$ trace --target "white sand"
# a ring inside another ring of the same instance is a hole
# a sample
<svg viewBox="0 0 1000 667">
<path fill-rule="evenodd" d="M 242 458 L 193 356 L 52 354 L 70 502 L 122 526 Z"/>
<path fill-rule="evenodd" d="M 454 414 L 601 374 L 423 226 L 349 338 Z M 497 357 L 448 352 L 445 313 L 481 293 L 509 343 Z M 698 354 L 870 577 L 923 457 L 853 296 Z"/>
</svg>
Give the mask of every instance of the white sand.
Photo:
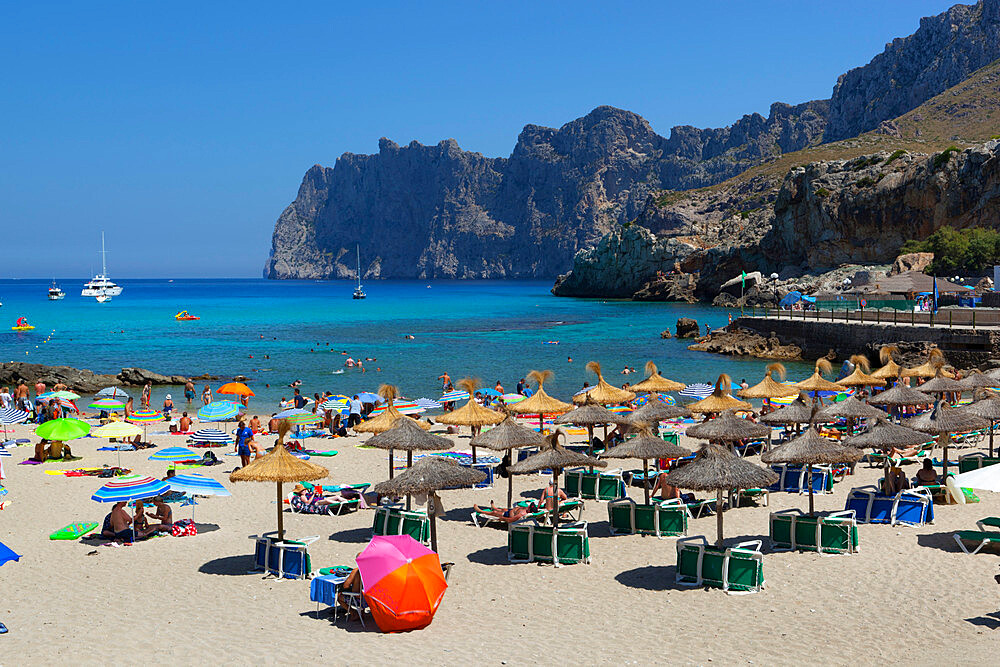
<svg viewBox="0 0 1000 667">
<path fill-rule="evenodd" d="M 16 448 L 4 462 L 9 492 L 0 520 L 2 541 L 24 557 L 0 568 L 0 618 L 11 630 L 0 638 L 0 661 L 5 664 L 170 662 L 175 663 L 450 664 L 610 663 L 765 664 L 913 662 L 920 664 L 995 664 L 1000 644 L 1000 587 L 994 581 L 1000 559 L 992 553 L 969 556 L 959 552 L 950 535 L 985 516 L 1000 515 L 1000 494 L 981 493 L 982 504 L 935 507 L 936 523 L 923 527 L 860 526 L 861 552 L 855 555 L 830 557 L 801 553 L 765 553 L 766 590 L 754 595 L 728 596 L 721 592 L 674 585 L 675 539 L 608 535 L 606 504 L 587 500 L 584 518 L 590 522 L 592 564 L 561 567 L 506 563 L 506 534 L 498 529 L 476 529 L 468 519 L 472 502 L 505 501 L 506 480 L 492 489 L 443 492 L 448 516 L 438 524 L 442 559 L 456 562 L 448 590 L 433 624 L 421 631 L 390 636 L 342 619 L 334 627 L 328 612 L 316 619 L 308 582 L 267 580 L 249 573 L 252 535 L 275 529 L 274 484 L 230 483 L 227 476 L 239 460 L 225 455 L 223 465 L 202 470 L 231 488 L 233 497 L 201 499 L 194 515 L 204 531 L 196 537 L 156 539 L 117 549 L 46 539 L 50 533 L 73 521 L 100 521 L 111 506 L 92 502 L 89 495 L 107 480 L 45 475 L 44 470 L 116 463 L 115 452 L 94 452 L 107 441 L 87 439 L 72 443 L 80 462 L 15 465 L 32 454 L 31 446 Z M 349 563 L 369 539 L 373 513 L 365 510 L 339 517 L 284 514 L 289 537 L 321 536 L 310 549 L 315 567 Z M 381 481 L 386 475 L 385 452 L 355 448 L 361 437 L 307 442 L 317 449 L 339 449 L 338 457 L 311 459 L 332 469 L 331 482 Z M 772 493 L 771 507 L 743 508 L 725 513 L 727 537 L 761 538 L 768 533 L 768 511 L 806 506 L 806 496 Z M 818 510 L 840 510 L 850 487 L 873 483 L 879 472 L 860 465 L 856 474 L 816 500 Z M 121 453 L 122 465 L 161 478 L 166 464 L 148 461 L 148 450 Z M 515 496 L 541 489 L 544 477 L 515 477 Z M 715 536 L 715 517 L 693 520 L 689 534 Z M 183 445 L 180 436 L 155 436 L 157 445 Z M 175 519 L 190 517 L 190 509 L 174 505 Z M 34 427 L 20 426 L 17 436 L 28 437 Z"/>
</svg>

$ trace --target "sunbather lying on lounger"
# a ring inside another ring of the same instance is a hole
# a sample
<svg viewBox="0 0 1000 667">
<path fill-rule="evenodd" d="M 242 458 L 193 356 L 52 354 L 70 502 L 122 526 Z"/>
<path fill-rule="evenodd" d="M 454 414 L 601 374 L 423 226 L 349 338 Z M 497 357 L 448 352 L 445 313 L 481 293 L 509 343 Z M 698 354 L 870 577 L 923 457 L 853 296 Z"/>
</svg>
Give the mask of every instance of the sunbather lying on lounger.
<svg viewBox="0 0 1000 667">
<path fill-rule="evenodd" d="M 530 514 L 537 512 L 538 508 L 534 503 L 530 503 L 527 507 L 516 506 L 512 508 L 497 508 L 492 500 L 491 501 L 489 510 L 474 504 L 474 510 L 479 513 L 491 515 L 507 523 L 512 523 L 521 519 Z"/>
<path fill-rule="evenodd" d="M 913 457 L 922 450 L 922 446 L 912 446 L 914 447 L 900 448 L 892 448 L 887 452 L 890 457 L 900 458 L 901 457 Z"/>
<path fill-rule="evenodd" d="M 668 500 L 677 498 L 681 498 L 681 493 L 679 489 L 666 483 L 667 472 L 662 472 L 657 476 L 657 480 L 651 492 L 651 496 L 655 496 L 658 490 L 661 493 L 660 498 L 663 500 Z"/>
</svg>

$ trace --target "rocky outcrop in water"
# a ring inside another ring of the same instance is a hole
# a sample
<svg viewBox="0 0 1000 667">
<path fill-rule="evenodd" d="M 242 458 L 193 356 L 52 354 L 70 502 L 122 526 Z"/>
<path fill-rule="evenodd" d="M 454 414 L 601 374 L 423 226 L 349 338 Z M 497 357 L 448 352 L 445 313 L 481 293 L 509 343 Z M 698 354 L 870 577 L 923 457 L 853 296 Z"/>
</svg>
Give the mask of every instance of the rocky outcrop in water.
<svg viewBox="0 0 1000 667">
<path fill-rule="evenodd" d="M 0 363 L 0 384 L 12 387 L 23 381 L 31 385 L 40 380 L 51 386 L 58 383 L 64 383 L 75 392 L 92 393 L 109 386 L 141 386 L 148 382 L 154 385 L 184 385 L 188 380 L 187 376 L 175 375 L 164 375 L 140 368 L 123 368 L 119 374 L 98 374 L 86 369 L 78 369 L 66 366 L 49 366 L 19 362 Z"/>
<path fill-rule="evenodd" d="M 922 18 L 918 30 L 910 36 L 895 39 L 867 65 L 853 69 L 839 77 L 831 97 L 829 119 L 824 136 L 825 141 L 844 139 L 878 128 L 883 122 L 900 116 L 941 92 L 960 83 L 976 70 L 1000 58 L 1000 0 L 982 0 L 974 5 L 956 5 L 940 15 Z"/>
<path fill-rule="evenodd" d="M 716 353 L 734 356 L 748 356 L 765 359 L 772 359 L 786 361 L 802 360 L 802 350 L 798 346 L 782 344 L 778 337 L 773 334 L 767 338 L 755 332 L 740 328 L 727 327 L 726 329 L 718 330 L 687 347 L 691 350 Z"/>
</svg>

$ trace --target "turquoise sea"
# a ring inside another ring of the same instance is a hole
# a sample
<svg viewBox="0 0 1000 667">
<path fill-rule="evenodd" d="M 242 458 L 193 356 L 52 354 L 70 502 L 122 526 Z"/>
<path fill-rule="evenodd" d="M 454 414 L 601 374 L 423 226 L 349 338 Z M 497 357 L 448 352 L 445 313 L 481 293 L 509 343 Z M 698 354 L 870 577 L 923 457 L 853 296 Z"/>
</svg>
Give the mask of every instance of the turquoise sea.
<svg viewBox="0 0 1000 667">
<path fill-rule="evenodd" d="M 530 369 L 553 369 L 555 376 L 548 392 L 566 398 L 593 377 L 583 369 L 588 360 L 599 360 L 609 383 L 641 381 L 644 362 L 654 359 L 665 376 L 686 382 L 713 382 L 721 371 L 754 382 L 762 375 L 765 361 L 729 358 L 686 350 L 687 341 L 660 339 L 660 331 L 673 328 L 678 317 L 687 316 L 714 327 L 726 324 L 729 312 L 709 306 L 552 297 L 549 282 L 480 281 L 376 281 L 364 285 L 369 298 L 355 301 L 350 281 L 187 280 L 118 280 L 125 292 L 105 305 L 79 295 L 85 278 L 57 280 L 67 295 L 62 301 L 47 301 L 48 280 L 0 280 L 0 359 L 87 368 L 116 374 L 123 366 L 138 366 L 168 374 L 246 375 L 259 398 L 250 404 L 272 406 L 282 396 L 291 396 L 290 381 L 301 380 L 304 394 L 327 390 L 345 394 L 374 389 L 382 382 L 396 383 L 407 398 L 440 396 L 439 375 L 446 371 L 456 380 L 470 374 L 492 387 L 498 378 L 509 392 Z M 376 358 L 364 364 L 367 372 L 344 368 L 344 350 L 355 358 Z M 21 315 L 37 328 L 20 334 L 9 329 Z M 182 309 L 202 318 L 198 321 L 178 322 L 173 316 Z M 154 393 L 155 406 L 169 390 L 179 406 L 177 391 L 164 388 Z M 791 374 L 807 376 L 807 368 L 800 364 Z M 625 365 L 636 368 L 635 375 L 620 374 Z"/>
</svg>

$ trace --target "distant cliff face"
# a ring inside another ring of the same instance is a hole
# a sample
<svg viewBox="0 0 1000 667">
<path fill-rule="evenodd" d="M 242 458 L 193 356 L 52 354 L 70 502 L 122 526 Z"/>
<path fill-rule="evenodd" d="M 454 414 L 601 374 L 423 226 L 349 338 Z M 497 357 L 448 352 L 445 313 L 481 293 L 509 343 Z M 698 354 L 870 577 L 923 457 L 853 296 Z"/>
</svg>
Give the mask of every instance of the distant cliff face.
<svg viewBox="0 0 1000 667">
<path fill-rule="evenodd" d="M 797 105 L 774 104 L 768 119 L 753 113 L 727 129 L 674 128 L 669 139 L 658 135 L 640 115 L 605 106 L 558 129 L 527 125 L 509 158 L 491 158 L 461 150 L 453 139 L 430 147 L 414 142 L 403 148 L 383 138 L 378 155 L 344 154 L 331 169 L 316 165 L 307 172 L 294 202 L 279 216 L 264 276 L 274 278 L 345 278 L 354 276 L 354 247 L 360 245 L 363 275 L 378 278 L 551 278 L 569 267 L 576 250 L 591 246 L 615 225 L 637 217 L 652 190 L 703 186 L 724 180 L 783 151 L 794 150 L 817 140 L 825 126 L 826 102 Z"/>
<path fill-rule="evenodd" d="M 830 100 L 830 112 L 824 140 L 831 141 L 848 138 L 876 128 L 883 121 L 900 116 L 941 92 L 961 82 L 974 71 L 1000 58 L 1000 0 L 982 0 L 974 5 L 956 5 L 939 15 L 922 19 L 918 30 L 910 36 L 895 39 L 867 65 L 854 69 L 839 77 Z"/>
</svg>

